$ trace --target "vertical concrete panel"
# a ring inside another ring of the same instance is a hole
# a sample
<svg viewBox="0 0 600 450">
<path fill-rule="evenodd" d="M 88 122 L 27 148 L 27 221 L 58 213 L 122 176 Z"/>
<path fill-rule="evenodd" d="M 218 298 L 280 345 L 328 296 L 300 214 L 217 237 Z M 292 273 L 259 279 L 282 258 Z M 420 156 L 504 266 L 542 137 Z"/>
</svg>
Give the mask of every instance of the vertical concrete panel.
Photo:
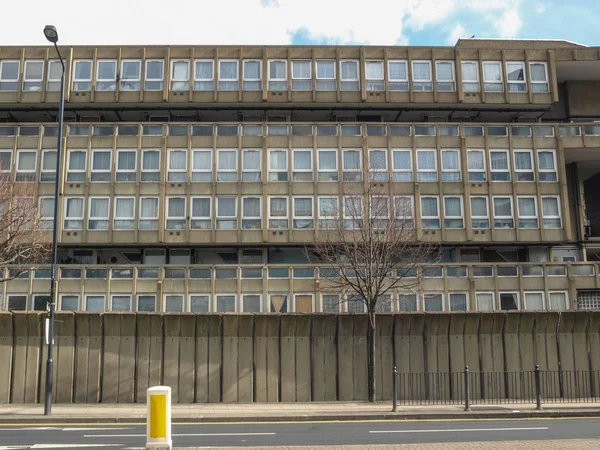
<svg viewBox="0 0 600 450">
<path fill-rule="evenodd" d="M 210 366 L 209 357 L 210 322 L 210 316 L 205 314 L 195 315 L 196 319 L 196 370 L 195 387 L 195 402 L 200 403 L 205 403 L 209 402 L 209 391 L 210 393 L 209 380 L 210 376 L 209 371 Z"/>
<path fill-rule="evenodd" d="M 521 372 L 521 362 L 518 350 L 519 348 L 519 332 L 522 314 L 524 314 L 518 311 L 509 311 L 506 315 L 503 335 L 504 341 L 506 371 L 508 372 L 507 379 L 507 390 L 508 398 L 515 399 L 520 398 L 522 390 L 521 384 L 514 374 Z"/>
<path fill-rule="evenodd" d="M 338 315 L 337 340 L 337 355 L 338 371 L 337 369 L 338 379 L 339 401 L 350 401 L 354 400 L 354 382 L 353 359 L 354 354 L 353 350 L 354 344 L 353 340 L 354 330 L 353 317 L 349 315 Z"/>
<path fill-rule="evenodd" d="M 0 404 L 10 403 L 11 387 L 11 375 L 12 367 L 13 345 L 13 331 L 12 314 L 7 312 L 0 312 L 0 397 Z"/>
<path fill-rule="evenodd" d="M 481 370 L 480 365 L 479 342 L 478 336 L 480 324 L 480 313 L 466 313 L 465 316 L 464 339 L 465 345 L 465 362 L 469 369 L 477 372 Z"/>
<path fill-rule="evenodd" d="M 25 403 L 26 384 L 22 380 L 26 380 L 27 370 L 27 338 L 28 334 L 27 325 L 27 316 L 21 313 L 15 312 L 12 316 L 14 327 L 14 340 L 13 367 L 14 375 L 13 379 L 18 381 L 13 383 L 12 390 L 12 403 Z"/>
<path fill-rule="evenodd" d="M 491 374 L 505 371 L 503 340 L 502 334 L 504 323 L 506 313 L 482 312 L 480 318 L 480 325 L 479 338 L 481 361 L 482 380 L 481 393 L 482 398 L 487 399 L 501 395 L 505 396 L 505 381 L 504 377 L 496 378 Z"/>
<path fill-rule="evenodd" d="M 543 379 L 541 386 L 541 393 L 543 398 L 549 398 L 555 395 L 556 392 L 559 392 L 560 386 L 558 374 L 559 367 L 558 362 L 558 354 L 557 329 L 560 316 L 558 312 L 539 312 L 536 317 L 534 332 L 536 356 L 536 364 L 540 365 L 540 370 L 544 372 Z"/>
<path fill-rule="evenodd" d="M 312 377 L 312 400 L 320 402 L 323 401 L 335 401 L 337 398 L 337 388 L 336 384 L 337 378 L 337 355 L 335 341 L 337 322 L 337 317 L 332 315 L 323 315 L 313 314 L 311 321 L 311 351 L 312 359 L 311 363 Z"/>
<path fill-rule="evenodd" d="M 353 317 L 354 326 L 353 337 L 354 342 L 353 349 L 354 354 L 353 359 L 354 385 L 354 400 L 368 400 L 368 317 L 365 313 Z"/>
<path fill-rule="evenodd" d="M 222 402 L 238 402 L 238 364 L 239 316 L 225 314 L 223 317 L 223 343 L 222 366 Z"/>
<path fill-rule="evenodd" d="M 135 375 L 136 353 L 136 317 L 134 313 L 125 313 L 120 315 L 120 335 L 119 374 L 119 384 L 118 403 L 133 403 L 135 392 Z"/>
<path fill-rule="evenodd" d="M 120 317 L 119 313 L 113 313 L 109 312 L 102 314 L 103 322 L 103 354 L 102 377 L 102 395 L 101 399 L 102 403 L 117 403 L 118 399 L 119 381 L 119 365 L 120 343 L 121 338 L 120 333 Z"/>
<path fill-rule="evenodd" d="M 102 364 L 103 356 L 103 318 L 101 314 L 95 313 L 89 315 L 88 319 L 89 329 L 88 327 L 89 335 L 88 353 L 87 364 L 87 403 L 96 403 L 100 401 L 101 397 Z"/>
<path fill-rule="evenodd" d="M 254 353 L 253 345 L 254 333 L 254 317 L 250 314 L 239 315 L 238 332 L 238 402 L 254 402 L 254 361 L 253 357 Z"/>
<path fill-rule="evenodd" d="M 223 401 L 222 377 L 223 337 L 223 315 L 217 315 L 211 314 L 209 317 L 209 367 L 208 371 L 209 379 L 209 402 L 218 402 Z"/>
<path fill-rule="evenodd" d="M 558 339 L 560 368 L 563 370 L 570 371 L 575 370 L 575 361 L 573 351 L 573 334 L 575 315 L 570 312 L 562 312 L 560 318 L 558 330 Z"/>
<path fill-rule="evenodd" d="M 277 402 L 281 400 L 280 389 L 280 378 L 281 380 L 280 367 L 281 352 L 280 347 L 280 315 L 268 315 L 267 336 L 267 402 Z"/>
<path fill-rule="evenodd" d="M 536 316 L 536 313 L 532 312 L 522 312 L 519 329 L 519 346 L 518 348 L 520 360 L 520 370 L 527 372 L 535 371 L 535 366 L 534 362 L 535 358 L 534 343 L 534 328 Z"/>
<path fill-rule="evenodd" d="M 74 394 L 73 398 L 75 403 L 86 403 L 88 400 L 87 396 L 88 382 L 88 370 L 90 335 L 90 313 L 85 312 L 75 314 L 75 322 L 74 326 L 75 338 L 75 373 Z"/>
<path fill-rule="evenodd" d="M 280 341 L 281 357 L 280 363 L 281 371 L 281 402 L 296 402 L 296 328 L 298 316 L 292 315 L 281 315 Z"/>
<path fill-rule="evenodd" d="M 425 331 L 424 329 L 425 337 L 425 373 L 438 373 L 438 341 L 437 337 L 439 320 L 437 315 L 433 313 L 427 313 L 425 316 Z"/>
<path fill-rule="evenodd" d="M 295 361 L 296 369 L 296 401 L 301 402 L 310 402 L 312 397 L 311 390 L 311 357 L 310 346 L 311 324 L 311 315 L 307 314 L 297 316 L 296 327 L 296 346 L 295 353 L 296 357 Z"/>
<path fill-rule="evenodd" d="M 13 403 L 37 403 L 39 398 L 38 393 L 40 384 L 41 354 L 42 338 L 41 340 L 42 326 L 42 313 L 35 313 L 15 312 L 13 315 L 13 323 L 15 339 L 15 344 L 13 364 L 14 368 L 13 377 Z"/>
<path fill-rule="evenodd" d="M 55 366 L 56 364 L 56 375 L 53 386 L 53 390 L 54 401 L 60 403 L 72 403 L 73 399 L 74 373 L 75 326 L 74 312 L 58 312 L 55 317 L 55 344 L 57 348 Z"/>
<path fill-rule="evenodd" d="M 179 403 L 193 403 L 195 397 L 194 393 L 195 387 L 194 381 L 195 369 L 195 356 L 196 352 L 195 347 L 195 328 L 196 324 L 195 315 L 191 314 L 180 315 L 179 367 L 178 380 L 178 399 Z"/>
<path fill-rule="evenodd" d="M 588 333 L 590 346 L 590 356 L 591 370 L 596 371 L 600 370 L 600 312 L 596 311 L 592 311 L 590 314 L 590 324 Z M 598 395 L 598 390 L 595 394 Z M 596 389 L 600 388 L 598 385 Z M 1 337 L 0 340 L 1 343 Z"/>
<path fill-rule="evenodd" d="M 392 373 L 394 362 L 393 335 L 394 316 L 390 314 L 377 315 L 377 322 L 376 326 L 377 335 L 376 350 L 377 354 L 376 361 L 376 396 L 377 400 L 390 400 L 392 397 L 392 387 L 393 389 Z"/>
<path fill-rule="evenodd" d="M 590 314 L 588 311 L 577 311 L 571 313 L 574 315 L 573 336 L 573 353 L 575 370 L 580 371 L 590 371 L 590 362 L 588 350 L 588 334 Z"/>
<path fill-rule="evenodd" d="M 254 340 L 253 344 L 255 372 L 254 373 L 255 397 L 255 402 L 267 402 L 267 394 L 268 390 L 267 377 L 267 357 L 268 359 L 267 344 L 268 316 L 264 315 L 256 315 L 254 318 Z"/>
<path fill-rule="evenodd" d="M 160 385 L 162 376 L 162 348 L 163 344 L 162 315 L 158 314 L 141 312 L 136 314 L 137 328 L 137 337 L 136 341 L 137 349 L 136 378 L 136 403 L 142 403 L 146 402 L 147 390 L 150 387 Z"/>
<path fill-rule="evenodd" d="M 454 373 L 463 371 L 466 364 L 465 349 L 465 337 L 464 335 L 465 331 L 466 317 L 464 313 L 453 313 L 450 315 L 449 338 L 449 356 L 450 372 Z M 470 367 L 470 371 L 475 369 Z"/>
</svg>

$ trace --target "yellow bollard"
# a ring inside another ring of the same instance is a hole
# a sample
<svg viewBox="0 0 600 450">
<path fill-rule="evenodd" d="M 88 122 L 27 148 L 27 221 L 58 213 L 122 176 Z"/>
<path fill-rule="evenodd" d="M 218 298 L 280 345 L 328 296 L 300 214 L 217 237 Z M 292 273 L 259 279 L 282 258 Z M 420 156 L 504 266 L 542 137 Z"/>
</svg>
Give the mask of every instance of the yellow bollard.
<svg viewBox="0 0 600 450">
<path fill-rule="evenodd" d="M 146 449 L 172 449 L 171 426 L 171 388 L 167 386 L 157 386 L 147 389 L 147 438 Z"/>
</svg>

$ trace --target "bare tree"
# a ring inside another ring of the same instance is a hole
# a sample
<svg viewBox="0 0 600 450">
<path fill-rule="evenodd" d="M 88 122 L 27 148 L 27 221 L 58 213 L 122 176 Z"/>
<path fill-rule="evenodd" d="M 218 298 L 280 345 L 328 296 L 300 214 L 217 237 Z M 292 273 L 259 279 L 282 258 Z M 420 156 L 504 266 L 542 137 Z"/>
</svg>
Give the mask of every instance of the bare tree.
<svg viewBox="0 0 600 450">
<path fill-rule="evenodd" d="M 393 295 L 414 292 L 419 288 L 421 277 L 416 275 L 417 265 L 439 261 L 440 246 L 426 238 L 419 239 L 415 225 L 412 197 L 404 195 L 394 195 L 387 184 L 366 183 L 352 193 L 347 186 L 342 185 L 343 191 L 339 197 L 319 198 L 319 233 L 310 251 L 316 255 L 320 263 L 330 268 L 331 275 L 323 280 L 321 290 L 338 295 L 342 302 L 346 302 L 350 311 L 365 311 L 368 315 L 368 359 L 369 401 L 374 402 L 376 398 L 376 313 L 390 311 Z"/>
<path fill-rule="evenodd" d="M 53 198 L 48 201 L 38 201 L 35 182 L 12 182 L 6 177 L 0 177 L 0 269 L 10 265 L 10 270 L 0 270 L 0 283 L 8 281 L 17 277 L 24 272 L 35 268 L 42 264 L 47 263 L 51 250 L 51 238 L 53 203 Z"/>
</svg>

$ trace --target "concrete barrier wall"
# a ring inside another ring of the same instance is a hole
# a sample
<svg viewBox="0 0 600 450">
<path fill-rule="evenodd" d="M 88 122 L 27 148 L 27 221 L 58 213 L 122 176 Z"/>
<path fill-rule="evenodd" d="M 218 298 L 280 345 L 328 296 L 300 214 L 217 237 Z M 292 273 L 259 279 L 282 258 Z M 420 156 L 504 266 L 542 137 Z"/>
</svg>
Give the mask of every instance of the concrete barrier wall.
<svg viewBox="0 0 600 450">
<path fill-rule="evenodd" d="M 361 314 L 193 314 L 60 312 L 56 314 L 53 399 L 59 403 L 144 403 L 148 386 L 171 385 L 173 401 L 178 403 L 249 402 L 365 401 L 368 395 L 368 356 L 367 317 Z M 570 312 L 440 313 L 383 314 L 379 316 L 376 340 L 377 400 L 390 400 L 392 395 L 392 372 L 394 365 L 401 374 L 441 374 L 444 378 L 469 366 L 471 372 L 531 372 L 538 363 L 542 370 L 600 370 L 600 312 Z M 0 403 L 37 403 L 43 400 L 46 354 L 44 332 L 46 313 L 15 313 L 0 313 Z M 424 387 L 405 378 L 412 387 L 404 395 L 420 398 Z M 511 384 L 509 396 L 529 395 L 525 385 Z M 447 399 L 459 387 L 445 382 L 439 386 L 447 391 L 439 394 Z M 591 389 L 587 384 L 577 387 L 584 395 Z M 473 389 L 480 390 L 477 377 Z"/>
</svg>

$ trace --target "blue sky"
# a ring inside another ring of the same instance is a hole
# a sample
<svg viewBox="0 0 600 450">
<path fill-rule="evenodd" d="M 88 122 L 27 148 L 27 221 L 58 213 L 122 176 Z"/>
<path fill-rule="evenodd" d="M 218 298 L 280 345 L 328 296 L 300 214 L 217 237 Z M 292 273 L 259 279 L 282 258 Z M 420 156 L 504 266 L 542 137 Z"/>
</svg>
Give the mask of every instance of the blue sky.
<svg viewBox="0 0 600 450">
<path fill-rule="evenodd" d="M 257 45 L 321 44 L 420 45 L 427 46 L 454 45 L 459 37 L 563 39 L 591 46 L 600 46 L 600 0 L 220 0 L 180 0 L 176 2 L 161 0 L 103 0 L 101 7 L 95 2 L 80 0 L 21 0 L 17 2 L 4 1 L 2 7 L 3 17 L 26 18 L 22 20 L 7 20 L 0 29 L 0 45 L 47 45 L 42 33 L 45 24 L 57 25 L 61 44 L 66 45 Z"/>
</svg>

